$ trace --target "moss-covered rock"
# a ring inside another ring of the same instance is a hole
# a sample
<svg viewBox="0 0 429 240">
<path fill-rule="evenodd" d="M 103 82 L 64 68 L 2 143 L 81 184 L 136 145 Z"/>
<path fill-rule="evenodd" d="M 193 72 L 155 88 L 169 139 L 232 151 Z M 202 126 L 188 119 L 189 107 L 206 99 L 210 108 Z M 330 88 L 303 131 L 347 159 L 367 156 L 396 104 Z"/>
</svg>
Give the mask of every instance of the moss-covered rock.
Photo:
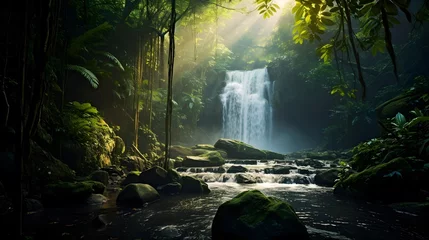
<svg viewBox="0 0 429 240">
<path fill-rule="evenodd" d="M 66 134 L 62 146 L 62 151 L 63 161 L 73 169 L 80 175 L 87 175 L 100 168 L 116 164 L 116 158 L 113 157 L 116 143 L 115 138 L 115 134 L 113 130 L 104 120 L 95 107 L 88 103 L 71 102 L 65 106 L 64 110 L 63 125 Z"/>
<path fill-rule="evenodd" d="M 319 185 L 320 186 L 332 187 L 335 185 L 335 181 L 338 177 L 339 172 L 340 174 L 340 169 L 330 169 L 328 170 L 319 172 L 315 175 L 314 180 L 315 184 Z"/>
<path fill-rule="evenodd" d="M 121 186 L 125 186 L 132 183 L 139 183 L 140 179 L 140 177 L 139 177 L 141 173 L 140 171 L 131 171 L 133 172 L 129 172 L 126 177 L 121 183 Z"/>
<path fill-rule="evenodd" d="M 113 154 L 117 156 L 118 156 L 124 153 L 125 151 L 125 144 L 122 138 L 118 136 L 114 136 L 115 145 L 113 150 Z"/>
<path fill-rule="evenodd" d="M 215 146 L 210 144 L 196 144 L 194 148 L 197 149 L 203 149 L 207 150 L 214 151 L 216 150 Z"/>
<path fill-rule="evenodd" d="M 157 188 L 158 192 L 163 194 L 170 195 L 175 195 L 180 193 L 182 189 L 182 185 L 180 183 L 176 182 L 173 182 L 162 186 L 160 186 Z"/>
<path fill-rule="evenodd" d="M 250 174 L 243 173 L 239 173 L 234 176 L 237 183 L 248 184 L 262 183 L 263 182 L 261 178 L 256 176 L 256 177 Z"/>
<path fill-rule="evenodd" d="M 74 203 L 85 203 L 87 198 L 93 193 L 100 193 L 104 192 L 105 187 L 102 183 L 93 181 L 86 181 L 82 182 L 62 182 L 53 184 L 49 184 L 45 186 L 42 196 L 43 202 L 49 205 L 58 205 Z"/>
<path fill-rule="evenodd" d="M 222 204 L 218 209 L 212 223 L 212 240 L 229 239 L 250 239 L 248 240 L 273 239 L 304 240 L 309 238 L 306 228 L 297 216 L 295 211 L 291 205 L 276 198 L 266 196 L 258 190 L 244 191 L 232 199 Z"/>
<path fill-rule="evenodd" d="M 169 182 L 176 182 L 181 183 L 182 181 L 182 175 L 181 177 L 180 173 L 173 169 L 169 169 L 168 168 L 167 173 L 169 180 Z"/>
<path fill-rule="evenodd" d="M 234 165 L 230 167 L 227 171 L 227 173 L 241 173 L 248 172 L 248 169 L 242 166 L 238 165 Z"/>
<path fill-rule="evenodd" d="M 192 150 L 192 148 L 182 146 L 178 145 L 174 145 L 170 147 L 170 157 L 176 159 L 174 158 L 180 157 L 185 158 L 187 156 L 191 156 L 193 155 Z"/>
<path fill-rule="evenodd" d="M 217 148 L 214 147 L 214 145 L 206 144 L 197 144 L 191 149 L 193 149 L 192 151 L 193 155 L 197 155 L 196 156 L 204 154 L 210 151 L 216 151 L 220 153 L 220 154 L 223 158 L 227 158 L 228 157 L 227 152 L 221 149 Z"/>
<path fill-rule="evenodd" d="M 137 156 L 133 156 L 129 155 L 131 156 L 127 156 L 120 159 L 120 165 L 128 171 L 142 171 L 144 167 L 144 161 L 141 157 Z"/>
<path fill-rule="evenodd" d="M 88 180 L 97 181 L 102 183 L 107 186 L 108 184 L 109 176 L 108 172 L 102 170 L 98 170 L 91 173 L 91 174 L 88 178 Z"/>
<path fill-rule="evenodd" d="M 43 184 L 51 183 L 61 181 L 73 181 L 75 178 L 75 172 L 71 169 L 65 164 L 51 155 L 50 153 L 45 151 L 41 147 L 34 143 L 32 143 L 32 149 L 30 157 L 32 161 L 33 166 L 32 167 L 33 176 Z"/>
<path fill-rule="evenodd" d="M 289 174 L 291 169 L 289 166 L 275 166 L 272 168 L 268 168 L 264 169 L 264 173 L 269 174 Z"/>
<path fill-rule="evenodd" d="M 128 184 L 119 194 L 116 201 L 117 205 L 123 206 L 134 207 L 142 207 L 145 203 L 149 203 L 159 199 L 160 197 L 159 193 L 151 186 L 147 184 Z"/>
<path fill-rule="evenodd" d="M 214 145 L 217 148 L 224 150 L 227 152 L 228 157 L 232 158 L 247 159 L 265 159 L 267 154 L 263 151 L 243 142 L 236 140 L 220 138 Z"/>
<path fill-rule="evenodd" d="M 345 179 L 338 182 L 335 186 L 334 193 L 347 195 L 374 200 L 382 200 L 388 202 L 394 202 L 415 199 L 418 191 L 417 186 L 411 181 L 412 171 L 411 167 L 405 158 L 396 158 L 388 162 L 371 167 L 370 167 L 360 172 L 352 174 Z"/>
<path fill-rule="evenodd" d="M 203 167 L 220 166 L 224 164 L 225 162 L 224 158 L 221 156 L 219 152 L 215 151 L 209 151 L 199 156 L 187 156 L 183 162 L 182 165 L 186 167 Z"/>
<path fill-rule="evenodd" d="M 304 159 L 302 160 L 295 160 L 295 164 L 298 166 L 310 166 L 314 168 L 323 168 L 325 165 L 321 162 L 317 160 L 311 159 Z"/>
<path fill-rule="evenodd" d="M 199 179 L 189 176 L 182 176 L 182 193 L 193 193 L 198 194 L 205 193 L 209 193 L 210 191 L 207 184 L 203 181 Z"/>
<path fill-rule="evenodd" d="M 160 167 L 157 166 L 145 171 L 140 174 L 139 179 L 140 183 L 148 184 L 155 188 L 170 183 L 171 181 L 166 170 Z"/>
</svg>

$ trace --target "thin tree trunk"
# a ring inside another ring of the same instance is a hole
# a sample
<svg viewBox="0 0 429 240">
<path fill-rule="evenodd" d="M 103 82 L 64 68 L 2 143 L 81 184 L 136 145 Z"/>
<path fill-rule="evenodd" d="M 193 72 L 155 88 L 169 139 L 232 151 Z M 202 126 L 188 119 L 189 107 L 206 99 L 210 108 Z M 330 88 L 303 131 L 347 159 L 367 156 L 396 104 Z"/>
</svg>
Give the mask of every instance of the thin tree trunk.
<svg viewBox="0 0 429 240">
<path fill-rule="evenodd" d="M 159 85 L 160 89 L 163 85 L 163 81 L 165 80 L 165 35 L 161 35 L 160 38 L 161 43 L 160 44 L 160 69 L 159 71 L 160 73 Z"/>
<path fill-rule="evenodd" d="M 175 44 L 174 37 L 175 31 L 176 13 L 175 4 L 175 0 L 171 0 L 172 8 L 169 41 L 169 51 L 168 66 L 169 64 L 168 73 L 168 88 L 167 103 L 167 107 L 165 125 L 165 133 L 166 137 L 165 142 L 165 157 L 164 168 L 167 169 L 169 168 L 169 161 L 170 153 L 169 149 L 171 144 L 171 131 L 172 107 L 173 109 L 172 100 L 172 84 L 173 78 L 174 62 Z"/>
<path fill-rule="evenodd" d="M 6 37 L 5 42 L 6 40 L 5 47 L 6 45 L 5 60 L 3 72 L 3 78 L 0 87 L 0 91 L 3 96 L 3 105 L 1 109 L 3 110 L 4 114 L 4 118 L 2 119 L 1 120 L 0 124 L 5 127 L 8 125 L 8 121 L 9 117 L 10 107 L 5 87 L 7 71 L 7 68 L 9 56 L 9 32 L 10 31 L 6 30 Z M 9 26 L 12 13 L 9 13 L 9 14 L 6 27 L 7 26 Z"/>
</svg>

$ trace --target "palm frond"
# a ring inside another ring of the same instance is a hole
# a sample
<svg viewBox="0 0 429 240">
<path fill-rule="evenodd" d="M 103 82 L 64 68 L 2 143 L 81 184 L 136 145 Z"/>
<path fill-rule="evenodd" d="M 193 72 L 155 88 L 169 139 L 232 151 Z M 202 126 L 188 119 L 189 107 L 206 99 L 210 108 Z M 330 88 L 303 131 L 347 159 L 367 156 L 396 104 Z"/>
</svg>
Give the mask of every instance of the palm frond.
<svg viewBox="0 0 429 240">
<path fill-rule="evenodd" d="M 108 52 L 102 51 L 98 51 L 97 53 L 102 55 L 106 57 L 112 61 L 123 71 L 125 71 L 125 70 L 120 61 L 112 54 Z"/>
<path fill-rule="evenodd" d="M 66 68 L 69 70 L 75 71 L 77 72 L 87 79 L 93 88 L 97 88 L 99 84 L 98 78 L 89 70 L 88 69 L 81 66 L 76 65 L 72 65 L 68 64 Z"/>
<path fill-rule="evenodd" d="M 87 49 L 91 43 L 93 43 L 102 42 L 104 38 L 104 34 L 111 30 L 113 27 L 108 22 L 104 22 L 104 23 L 98 26 L 87 31 L 81 35 L 71 40 L 69 47 L 67 51 L 68 55 L 71 57 L 79 57 L 81 52 L 81 51 L 85 50 L 88 51 Z"/>
</svg>

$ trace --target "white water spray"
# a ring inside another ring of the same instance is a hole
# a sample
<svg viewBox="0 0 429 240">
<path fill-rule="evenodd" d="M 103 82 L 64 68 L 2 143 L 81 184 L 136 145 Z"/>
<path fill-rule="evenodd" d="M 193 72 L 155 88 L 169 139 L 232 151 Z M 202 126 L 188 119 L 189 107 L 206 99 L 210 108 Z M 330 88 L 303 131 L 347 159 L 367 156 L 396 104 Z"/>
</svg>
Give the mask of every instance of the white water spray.
<svg viewBox="0 0 429 240">
<path fill-rule="evenodd" d="M 220 96 L 223 107 L 223 137 L 239 140 L 255 146 L 256 147 L 269 149 L 272 129 L 272 118 L 273 113 L 271 105 L 273 91 L 273 87 L 270 81 L 267 69 L 263 68 L 250 71 L 227 71 L 226 76 L 226 85 L 223 92 Z"/>
</svg>

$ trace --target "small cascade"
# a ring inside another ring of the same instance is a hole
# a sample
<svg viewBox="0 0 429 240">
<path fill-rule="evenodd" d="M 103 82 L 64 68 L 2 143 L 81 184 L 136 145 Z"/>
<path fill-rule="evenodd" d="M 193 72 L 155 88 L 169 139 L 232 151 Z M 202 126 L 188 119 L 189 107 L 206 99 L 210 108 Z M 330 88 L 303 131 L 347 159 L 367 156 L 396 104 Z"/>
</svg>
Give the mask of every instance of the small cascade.
<svg viewBox="0 0 429 240">
<path fill-rule="evenodd" d="M 225 80 L 226 84 L 222 94 L 220 96 L 223 107 L 223 136 L 226 138 L 236 139 L 250 144 L 260 148 L 266 148 L 270 146 L 271 134 L 273 126 L 273 110 L 271 106 L 273 91 L 273 83 L 270 81 L 267 68 L 248 71 L 227 71 Z"/>
<path fill-rule="evenodd" d="M 275 160 L 271 161 L 257 160 L 227 159 L 225 165 L 220 167 L 202 167 L 178 168 L 177 170 L 183 174 L 193 176 L 199 178 L 208 183 L 213 182 L 225 183 L 229 182 L 246 183 L 269 183 L 292 184 L 313 184 L 315 174 L 321 168 L 315 168 L 308 166 L 298 166 L 293 161 L 283 160 Z M 326 162 L 322 168 L 329 168 L 329 164 Z"/>
</svg>

